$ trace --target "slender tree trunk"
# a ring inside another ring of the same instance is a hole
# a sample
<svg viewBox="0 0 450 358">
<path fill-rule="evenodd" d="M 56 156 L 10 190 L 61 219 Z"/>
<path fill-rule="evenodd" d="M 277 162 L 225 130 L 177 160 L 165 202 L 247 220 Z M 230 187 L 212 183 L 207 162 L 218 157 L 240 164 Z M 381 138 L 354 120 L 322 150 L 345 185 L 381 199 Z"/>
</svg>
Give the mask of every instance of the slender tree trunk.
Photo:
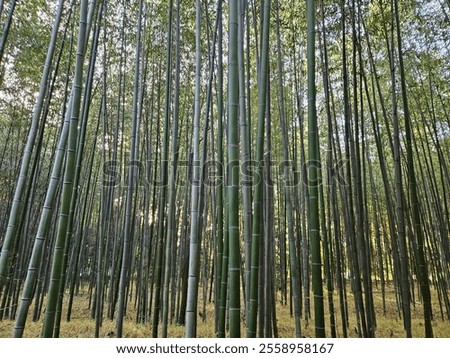
<svg viewBox="0 0 450 358">
<path fill-rule="evenodd" d="M 240 259 L 239 226 L 239 160 L 238 129 L 239 88 L 238 45 L 239 0 L 231 0 L 229 11 L 229 26 L 228 85 L 228 155 L 227 168 L 230 180 L 227 185 L 227 204 L 229 247 L 229 308 L 230 330 L 230 338 L 236 338 L 240 337 Z"/>
<path fill-rule="evenodd" d="M 294 229 L 291 188 L 293 183 L 290 176 L 291 165 L 289 159 L 289 150 L 288 131 L 286 121 L 285 106 L 283 73 L 280 31 L 279 4 L 279 0 L 276 0 L 277 34 L 277 53 L 280 95 L 279 97 L 280 105 L 280 120 L 283 143 L 283 170 L 285 190 L 285 194 L 284 198 L 286 205 L 286 209 L 287 229 L 289 249 L 289 261 L 291 276 L 291 284 L 294 308 L 295 334 L 297 338 L 301 338 L 301 327 L 300 314 L 301 306 L 299 296 L 300 285 L 297 252 L 294 238 L 295 234 Z"/>
<path fill-rule="evenodd" d="M 40 119 L 44 102 L 48 87 L 50 73 L 60 24 L 64 6 L 64 0 L 59 0 L 58 11 L 56 15 L 52 30 L 51 38 L 45 62 L 39 89 L 39 92 L 34 110 L 26 145 L 24 150 L 23 157 L 20 168 L 20 171 L 16 186 L 12 207 L 11 207 L 7 230 L 3 242 L 0 258 L 0 293 L 2 292 L 5 281 L 8 274 L 9 266 L 9 256 L 15 241 L 17 240 L 19 223 L 22 216 L 24 195 L 28 182 L 28 176 L 33 150 L 38 132 Z"/>
<path fill-rule="evenodd" d="M 400 256 L 400 274 L 401 280 L 400 284 L 403 316 L 406 333 L 408 338 L 412 337 L 411 320 L 410 294 L 409 268 L 406 241 L 405 204 L 402 179 L 401 158 L 400 127 L 399 128 L 398 110 L 394 55 L 395 51 L 394 46 L 394 27 L 391 31 L 390 55 L 391 77 L 394 133 L 393 134 L 394 150 L 393 154 L 394 158 L 396 197 L 398 244 Z M 391 25 L 394 26 L 394 13 L 393 0 L 391 0 Z"/>
<path fill-rule="evenodd" d="M 320 184 L 318 180 L 319 176 L 320 166 L 318 148 L 319 148 L 318 139 L 319 138 L 316 112 L 315 55 L 315 13 L 316 9 L 314 0 L 307 0 L 307 46 L 308 90 L 308 183 L 309 198 L 308 217 L 309 234 L 311 245 L 312 275 L 312 279 L 314 295 L 315 329 L 316 337 L 320 338 L 325 336 L 324 308 L 323 297 L 321 252 L 320 245 L 319 206 L 318 187 Z"/>
<path fill-rule="evenodd" d="M 80 117 L 81 97 L 81 93 L 83 77 L 84 56 L 86 47 L 86 28 L 87 6 L 87 0 L 82 0 L 80 6 L 80 15 L 76 61 L 75 66 L 75 75 L 73 87 L 73 99 L 71 109 L 70 107 L 71 115 L 69 125 L 69 133 L 66 153 L 66 163 L 62 193 L 60 215 L 58 223 L 57 235 L 53 258 L 51 276 L 51 283 L 48 294 L 47 299 L 46 311 L 42 335 L 44 337 L 52 337 L 55 323 L 55 314 L 59 289 L 63 267 L 63 263 L 65 243 L 67 239 L 67 232 L 70 207 L 73 190 L 73 183 L 75 176 L 76 157 L 78 136 L 78 125 Z"/>
<path fill-rule="evenodd" d="M 164 282 L 163 297 L 162 324 L 162 337 L 167 337 L 167 331 L 170 274 L 171 268 L 174 262 L 172 259 L 172 248 L 176 242 L 175 202 L 176 198 L 176 181 L 178 154 L 178 126 L 179 106 L 180 66 L 180 18 L 181 7 L 180 0 L 177 0 L 176 37 L 176 57 L 175 76 L 174 111 L 173 116 L 172 137 L 169 182 L 168 223 L 166 242 Z M 172 7 L 172 0 L 168 6 Z"/>
<path fill-rule="evenodd" d="M 201 5 L 200 0 L 196 0 L 196 49 L 195 84 L 194 114 L 193 135 L 193 173 L 191 191 L 191 221 L 190 236 L 189 259 L 189 271 L 186 316 L 186 338 L 191 338 L 196 337 L 197 331 L 197 315 L 199 263 L 200 245 L 198 231 L 198 201 L 200 181 L 199 152 L 199 139 L 200 123 L 201 101 L 200 95 L 201 65 Z"/>
<path fill-rule="evenodd" d="M 11 2 L 8 13 L 7 17 L 0 40 L 0 65 L 3 61 L 3 59 L 6 46 L 11 26 L 11 24 L 17 2 L 16 0 L 11 0 Z M 3 8 L 3 3 L 2 6 Z M 1 10 L 0 13 L 1 15 Z"/>
<path fill-rule="evenodd" d="M 121 339 L 123 332 L 123 321 L 125 312 L 126 300 L 126 287 L 128 286 L 130 275 L 130 259 L 131 243 L 132 217 L 132 212 L 136 182 L 137 148 L 138 144 L 138 107 L 140 71 L 141 43 L 141 37 L 143 14 L 143 1 L 139 0 L 138 19 L 136 30 L 137 34 L 135 56 L 135 73 L 134 80 L 133 103 L 131 131 L 129 160 L 128 167 L 128 174 L 126 191 L 125 210 L 125 218 L 124 235 L 122 253 L 122 259 L 118 295 L 118 310 L 116 320 L 117 337 Z"/>
<path fill-rule="evenodd" d="M 411 201 L 413 222 L 417 243 L 417 253 L 419 270 L 418 274 L 421 292 L 423 298 L 424 308 L 425 335 L 428 339 L 433 337 L 433 331 L 431 321 L 433 316 L 431 302 L 431 296 L 428 278 L 428 272 L 426 260 L 424 240 L 422 228 L 417 185 L 414 162 L 412 143 L 412 128 L 409 107 L 405 74 L 405 68 L 403 58 L 401 34 L 399 14 L 398 1 L 394 0 L 395 18 L 397 33 L 397 41 L 399 61 L 401 85 L 403 105 L 405 125 L 406 148 L 407 156 L 408 178 L 410 186 L 409 192 Z"/>
<path fill-rule="evenodd" d="M 258 83 L 258 115 L 255 162 L 256 168 L 255 185 L 253 201 L 252 241 L 251 273 L 250 284 L 250 302 L 247 332 L 247 337 L 252 338 L 256 337 L 257 312 L 258 308 L 258 283 L 260 263 L 259 262 L 259 254 L 262 236 L 263 220 L 263 184 L 264 144 L 265 126 L 266 104 L 266 99 L 268 84 L 269 54 L 270 5 L 271 0 L 264 0 L 262 39 L 261 37 L 262 45 Z"/>
</svg>

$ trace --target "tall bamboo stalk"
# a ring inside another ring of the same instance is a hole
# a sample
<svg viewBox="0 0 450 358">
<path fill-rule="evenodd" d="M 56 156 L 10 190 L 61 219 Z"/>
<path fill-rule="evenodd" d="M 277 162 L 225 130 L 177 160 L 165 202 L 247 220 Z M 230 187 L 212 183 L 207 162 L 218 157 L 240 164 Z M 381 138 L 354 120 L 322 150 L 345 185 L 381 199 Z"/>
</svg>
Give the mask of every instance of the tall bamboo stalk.
<svg viewBox="0 0 450 358">
<path fill-rule="evenodd" d="M 42 334 L 43 337 L 52 337 L 54 328 L 57 300 L 63 267 L 64 252 L 65 244 L 67 237 L 67 232 L 71 200 L 73 192 L 73 183 L 75 176 L 76 158 L 80 115 L 84 60 L 86 45 L 86 32 L 87 10 L 88 0 L 82 0 L 80 4 L 80 13 L 77 50 L 75 66 L 75 74 L 72 92 L 73 96 L 69 126 L 69 132 L 66 153 L 66 163 L 62 193 L 60 214 L 58 223 L 57 234 L 52 264 L 51 281 L 47 298 L 46 312 Z"/>
<path fill-rule="evenodd" d="M 251 268 L 250 283 L 250 302 L 247 332 L 247 337 L 252 338 L 256 337 L 256 330 L 258 306 L 258 290 L 259 270 L 260 266 L 259 259 L 259 253 L 262 235 L 263 215 L 263 189 L 264 185 L 263 178 L 264 152 L 265 120 L 268 82 L 269 50 L 270 9 L 271 0 L 264 0 L 262 38 L 262 44 L 258 83 L 258 115 L 256 145 L 255 163 L 256 167 L 254 183 L 255 186 L 253 200 L 252 242 Z"/>
<path fill-rule="evenodd" d="M 319 205 L 319 178 L 321 167 L 320 159 L 318 151 L 319 147 L 319 138 L 316 109 L 315 58 L 315 2 L 312 0 L 307 0 L 307 66 L 308 88 L 308 172 L 308 185 L 309 197 L 308 216 L 309 236 L 311 244 L 312 276 L 312 280 L 314 295 L 314 303 L 315 333 L 318 338 L 325 337 L 324 307 L 323 298 L 322 268 L 320 242 Z"/>
<path fill-rule="evenodd" d="M 26 145 L 24 151 L 17 182 L 12 206 L 10 210 L 10 214 L 7 229 L 3 243 L 0 258 L 0 294 L 3 290 L 3 286 L 7 277 L 9 268 L 9 259 L 13 244 L 17 240 L 19 221 L 22 216 L 23 204 L 23 198 L 29 178 L 28 177 L 32 155 L 39 127 L 39 123 L 48 87 L 50 73 L 57 41 L 59 27 L 64 9 L 64 0 L 59 0 L 58 9 L 53 26 L 51 36 L 49 47 L 47 53 L 39 88 L 39 92 L 34 110 Z"/>
<path fill-rule="evenodd" d="M 129 283 L 130 269 L 130 257 L 132 230 L 132 213 L 136 181 L 137 167 L 136 169 L 137 159 L 138 135 L 138 108 L 140 73 L 141 43 L 141 35 L 143 19 L 143 1 L 139 0 L 139 4 L 137 24 L 136 30 L 137 34 L 135 52 L 135 59 L 133 93 L 133 101 L 130 146 L 128 169 L 128 174 L 126 191 L 125 212 L 125 225 L 123 231 L 123 237 L 122 262 L 120 272 L 120 276 L 118 296 L 118 308 L 116 322 L 117 337 L 122 337 L 123 331 L 123 321 L 125 312 L 126 300 L 126 289 Z"/>
<path fill-rule="evenodd" d="M 200 96 L 201 76 L 201 5 L 200 0 L 196 0 L 196 54 L 195 77 L 194 121 L 193 124 L 193 173 L 191 191 L 191 224 L 190 233 L 188 291 L 187 296 L 186 319 L 186 330 L 185 334 L 188 339 L 196 336 L 197 324 L 198 281 L 200 245 L 198 231 L 198 201 L 200 181 L 199 152 L 200 113 L 201 109 L 201 100 Z"/>
</svg>

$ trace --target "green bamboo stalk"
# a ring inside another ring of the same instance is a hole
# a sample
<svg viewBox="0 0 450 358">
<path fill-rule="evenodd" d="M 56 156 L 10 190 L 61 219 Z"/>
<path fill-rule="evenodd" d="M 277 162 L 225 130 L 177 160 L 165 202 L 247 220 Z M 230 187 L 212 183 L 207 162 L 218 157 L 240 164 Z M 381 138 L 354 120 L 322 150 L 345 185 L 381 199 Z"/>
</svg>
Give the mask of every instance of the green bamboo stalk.
<svg viewBox="0 0 450 358">
<path fill-rule="evenodd" d="M 83 78 L 83 69 L 86 44 L 86 21 L 88 0 L 82 0 L 80 4 L 80 14 L 75 73 L 73 88 L 73 97 L 69 127 L 69 134 L 66 152 L 66 164 L 62 191 L 61 208 L 58 224 L 57 235 L 54 251 L 51 273 L 51 282 L 48 293 L 45 317 L 42 335 L 44 337 L 52 337 L 54 328 L 57 300 L 63 267 L 64 249 L 67 236 L 68 221 L 72 194 L 73 190 L 73 181 L 75 177 L 76 158 L 78 134 L 78 125 L 80 116 L 81 98 L 81 93 Z"/>
<path fill-rule="evenodd" d="M 56 311 L 55 328 L 54 337 L 59 337 L 59 333 L 63 296 L 66 285 L 66 271 L 68 259 L 71 240 L 73 233 L 75 209 L 78 201 L 79 185 L 84 151 L 85 141 L 89 111 L 91 105 L 93 81 L 93 77 L 97 55 L 98 39 L 100 31 L 100 23 L 103 11 L 103 1 L 98 12 L 97 22 L 95 27 L 94 38 L 92 42 L 88 73 L 87 75 L 85 92 L 83 100 L 83 110 L 80 120 L 81 124 L 79 134 L 75 165 L 76 165 L 75 176 L 73 180 L 71 203 L 69 213 L 66 240 L 64 251 L 63 267 Z"/>
<path fill-rule="evenodd" d="M 123 332 L 123 324 L 126 302 L 126 289 L 128 285 L 130 272 L 130 257 L 132 230 L 132 219 L 133 204 L 136 187 L 136 167 L 138 139 L 138 105 L 139 95 L 140 69 L 141 47 L 141 37 L 143 17 L 143 1 L 139 0 L 138 18 L 136 30 L 137 34 L 135 51 L 133 103 L 130 144 L 128 177 L 127 182 L 125 208 L 125 218 L 124 235 L 122 253 L 122 259 L 118 292 L 118 310 L 116 320 L 117 337 L 121 339 Z"/>
<path fill-rule="evenodd" d="M 289 157 L 289 148 L 288 133 L 286 121 L 283 68 L 281 46 L 280 29 L 279 0 L 276 0 L 276 12 L 277 44 L 277 58 L 279 85 L 280 121 L 283 144 L 283 172 L 285 187 L 285 194 L 284 198 L 286 205 L 287 230 L 289 247 L 289 261 L 291 276 L 291 284 L 294 309 L 295 333 L 297 338 L 301 338 L 301 331 L 300 312 L 301 306 L 299 298 L 300 285 L 299 280 L 299 270 L 294 237 L 295 234 L 294 229 L 292 202 L 291 184 Z"/>
<path fill-rule="evenodd" d="M 394 1 L 390 0 L 391 10 L 391 19 L 392 29 L 390 35 L 390 49 L 389 51 L 392 94 L 393 126 L 393 156 L 394 164 L 395 186 L 397 221 L 398 241 L 400 265 L 399 271 L 400 283 L 401 297 L 404 325 L 407 338 L 412 338 L 411 315 L 411 298 L 409 274 L 409 267 L 406 237 L 406 215 L 403 182 L 403 175 L 401 163 L 401 145 L 399 121 L 397 97 L 397 89 L 395 69 L 394 23 Z"/>
<path fill-rule="evenodd" d="M 307 0 L 307 66 L 308 88 L 308 165 L 308 186 L 309 196 L 308 219 L 309 233 L 311 245 L 312 275 L 312 280 L 314 295 L 314 303 L 315 333 L 317 338 L 321 338 L 325 337 L 324 307 L 323 296 L 322 268 L 320 242 L 319 209 L 318 187 L 319 183 L 320 159 L 318 151 L 319 146 L 318 139 L 318 130 L 316 109 L 315 58 L 315 13 L 316 9 L 314 0 Z"/>
<path fill-rule="evenodd" d="M 415 173 L 414 158 L 412 144 L 412 128 L 407 91 L 405 71 L 402 48 L 402 41 L 399 15 L 398 0 L 394 0 L 395 19 L 397 34 L 397 41 L 400 73 L 402 97 L 404 113 L 405 131 L 407 159 L 409 189 L 413 222 L 417 242 L 416 246 L 419 271 L 418 273 L 421 292 L 423 299 L 423 305 L 425 329 L 425 334 L 426 338 L 433 338 L 433 330 L 431 321 L 433 316 L 432 311 L 430 288 L 428 278 L 428 271 L 425 253 L 424 237 L 422 227 L 418 193 L 417 181 Z"/>
<path fill-rule="evenodd" d="M 164 135 L 161 162 L 160 183 L 161 182 L 158 215 L 158 232 L 157 237 L 158 241 L 157 250 L 156 280 L 155 303 L 153 317 L 152 335 L 155 339 L 158 334 L 158 329 L 160 305 L 160 294 L 162 279 L 162 269 L 163 251 L 170 254 L 170 239 L 165 237 L 165 226 L 167 206 L 166 202 L 168 177 L 168 161 L 169 155 L 170 119 L 171 74 L 172 58 L 172 34 L 173 12 L 173 0 L 169 0 L 169 17 L 167 36 L 166 69 L 165 88 L 164 128 Z M 167 336 L 167 318 L 165 324 L 163 324 L 162 338 Z M 172 210 L 172 207 L 167 210 Z"/>
<path fill-rule="evenodd" d="M 13 202 L 10 213 L 7 229 L 3 243 L 0 258 L 0 293 L 2 292 L 5 281 L 8 274 L 10 253 L 18 234 L 19 221 L 22 215 L 24 194 L 27 186 L 29 170 L 33 151 L 38 131 L 40 119 L 44 102 L 48 87 L 50 73 L 57 41 L 59 27 L 63 12 L 64 4 L 64 0 L 59 1 L 58 9 L 53 26 L 49 47 L 47 53 L 41 80 L 39 90 L 39 92 L 34 110 L 26 145 L 23 154 L 19 175 L 16 186 Z"/>
<path fill-rule="evenodd" d="M 191 221 L 190 234 L 189 257 L 188 290 L 187 295 L 186 318 L 186 329 L 185 334 L 186 338 L 191 338 L 196 337 L 197 325 L 197 314 L 199 261 L 200 247 L 198 231 L 198 223 L 199 219 L 198 214 L 198 203 L 200 180 L 199 153 L 199 143 L 201 100 L 200 96 L 201 84 L 201 4 L 200 0 L 196 0 L 196 50 L 195 83 L 194 113 L 193 134 L 193 171 L 191 191 Z"/>
<path fill-rule="evenodd" d="M 17 2 L 16 0 L 11 0 L 11 2 L 8 13 L 7 17 L 0 40 L 0 63 L 1 65 L 3 59 L 4 53 L 6 46 L 7 41 L 11 27 L 12 20 Z M 1 10 L 0 13 L 1 15 Z"/>
<path fill-rule="evenodd" d="M 238 54 L 238 28 L 239 6 L 238 0 L 231 0 L 229 6 L 229 29 L 228 80 L 228 157 L 227 168 L 230 180 L 227 186 L 227 206 L 226 210 L 228 217 L 229 249 L 229 308 L 230 330 L 230 337 L 235 338 L 240 337 L 240 254 L 239 231 L 239 161 L 238 128 L 239 83 Z"/>
<path fill-rule="evenodd" d="M 264 13 L 262 39 L 262 44 L 259 73 L 258 92 L 258 115 L 256 151 L 256 177 L 254 183 L 255 187 L 254 191 L 253 204 L 252 239 L 252 251 L 251 266 L 249 314 L 247 332 L 247 337 L 252 338 L 256 337 L 257 312 L 258 308 L 258 281 L 260 264 L 259 261 L 259 253 L 262 234 L 263 212 L 263 172 L 264 150 L 265 121 L 266 111 L 266 94 L 268 86 L 269 44 L 270 14 L 270 0 L 264 0 Z"/>
<path fill-rule="evenodd" d="M 218 163 L 217 170 L 217 176 L 219 180 L 216 192 L 216 248 L 215 252 L 216 256 L 216 267 L 214 287 L 216 291 L 215 296 L 215 327 L 217 337 L 225 337 L 225 305 L 221 306 L 222 298 L 221 294 L 222 290 L 222 280 L 223 272 L 222 268 L 223 262 L 223 188 L 224 184 L 223 169 L 223 92 L 223 62 L 222 58 L 223 54 L 223 16 L 222 11 L 217 15 L 219 19 L 217 39 L 217 123 L 217 159 Z M 222 316 L 222 322 L 220 319 Z"/>
<path fill-rule="evenodd" d="M 239 131 L 241 146 L 241 159 L 243 164 L 250 163 L 250 129 L 247 116 L 246 105 L 246 90 L 244 54 L 244 36 L 245 0 L 239 0 L 238 31 L 238 50 L 239 92 Z M 246 319 L 248 319 L 249 299 L 249 292 L 251 267 L 251 232 L 252 228 L 251 224 L 252 220 L 251 182 L 245 182 L 242 188 L 243 226 L 243 237 L 245 245 L 244 253 L 245 257 L 244 265 L 245 269 L 244 280 L 245 278 L 245 305 Z M 250 76 L 249 72 L 246 76 Z"/>
<path fill-rule="evenodd" d="M 39 266 L 42 259 L 42 252 L 44 248 L 45 239 L 49 232 L 56 195 L 57 194 L 61 170 L 63 163 L 65 148 L 69 132 L 70 111 L 67 111 L 63 124 L 57 148 L 57 153 L 54 162 L 51 177 L 46 196 L 34 244 L 22 295 L 19 311 L 15 322 L 14 337 L 18 338 L 22 337 L 25 324 L 36 284 Z M 68 107 L 70 107 L 71 99 L 70 99 Z"/>
<path fill-rule="evenodd" d="M 168 219 L 165 254 L 165 266 L 163 286 L 162 329 L 162 337 L 167 337 L 167 331 L 169 304 L 169 295 L 170 273 L 175 260 L 172 259 L 172 248 L 176 242 L 176 228 L 175 215 L 176 207 L 175 203 L 176 197 L 176 182 L 178 151 L 179 112 L 180 82 L 180 61 L 181 57 L 180 50 L 180 17 L 181 5 L 180 0 L 177 0 L 176 29 L 176 52 L 174 106 L 172 133 L 171 156 L 170 165 L 169 182 Z M 169 6 L 172 7 L 172 0 Z"/>
</svg>

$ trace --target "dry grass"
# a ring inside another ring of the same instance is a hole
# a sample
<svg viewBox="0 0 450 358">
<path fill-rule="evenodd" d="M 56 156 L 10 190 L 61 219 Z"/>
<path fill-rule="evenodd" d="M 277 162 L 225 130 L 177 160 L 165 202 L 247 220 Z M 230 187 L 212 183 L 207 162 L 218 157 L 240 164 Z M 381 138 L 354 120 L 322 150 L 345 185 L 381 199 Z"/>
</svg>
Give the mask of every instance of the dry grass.
<svg viewBox="0 0 450 358">
<path fill-rule="evenodd" d="M 402 321 L 399 317 L 393 289 L 387 293 L 386 302 L 386 316 L 382 310 L 381 292 L 374 292 L 377 321 L 376 337 L 382 338 L 397 337 L 405 337 Z M 71 322 L 62 321 L 60 337 L 72 338 L 81 337 L 94 337 L 95 321 L 90 318 L 90 311 L 88 307 L 89 298 L 85 293 L 75 297 Z M 125 338 L 152 337 L 151 324 L 134 324 L 135 312 L 131 304 L 124 323 L 123 333 Z M 277 321 L 279 337 L 289 338 L 295 336 L 294 322 L 290 315 L 289 306 L 277 305 Z M 213 304 L 207 304 L 207 318 L 204 322 L 199 316 L 198 323 L 198 337 L 214 337 L 214 319 Z M 450 322 L 441 320 L 439 307 L 435 296 L 435 304 L 433 308 L 435 316 L 433 326 L 435 337 L 450 338 Z M 414 337 L 424 337 L 424 328 L 422 314 L 422 305 L 416 301 L 415 307 L 412 307 L 412 328 Z M 30 318 L 27 322 L 23 337 L 40 337 L 42 321 L 34 322 Z M 352 295 L 349 295 L 350 323 L 348 329 L 349 337 L 357 337 L 355 330 L 356 325 L 354 308 Z M 13 321 L 7 320 L 0 322 L 0 337 L 11 337 L 14 325 Z M 302 319 L 302 334 L 307 337 L 314 337 L 314 320 L 307 321 Z M 168 329 L 168 337 L 184 337 L 184 326 L 170 325 Z M 100 337 L 106 337 L 110 331 L 115 332 L 115 321 L 105 320 L 101 330 Z M 336 316 L 338 337 L 342 337 L 342 329 L 340 321 L 340 312 Z M 338 305 L 337 297 L 335 295 L 335 308 L 337 312 Z M 242 325 L 242 333 L 245 334 L 245 327 Z M 328 326 L 326 334 L 330 334 Z M 327 302 L 324 303 L 327 309 Z"/>
</svg>

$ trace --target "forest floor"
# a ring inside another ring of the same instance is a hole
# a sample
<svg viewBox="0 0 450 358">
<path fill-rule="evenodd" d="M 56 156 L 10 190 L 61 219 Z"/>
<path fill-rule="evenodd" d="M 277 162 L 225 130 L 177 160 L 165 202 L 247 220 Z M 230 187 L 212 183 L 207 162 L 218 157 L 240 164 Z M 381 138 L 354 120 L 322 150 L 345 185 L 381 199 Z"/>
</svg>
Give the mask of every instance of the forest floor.
<svg viewBox="0 0 450 358">
<path fill-rule="evenodd" d="M 381 292 L 374 291 L 374 299 L 377 323 L 376 338 L 402 338 L 406 336 L 403 327 L 403 322 L 399 316 L 394 292 L 391 287 L 386 293 L 386 314 L 383 313 Z M 87 338 L 94 337 L 95 325 L 95 320 L 90 318 L 89 297 L 86 292 L 74 297 L 74 304 L 71 322 L 66 322 L 64 318 L 61 324 L 61 330 L 60 337 L 71 338 L 83 337 Z M 152 337 L 151 322 L 146 324 L 134 324 L 136 311 L 131 303 L 124 321 L 123 334 L 124 338 Z M 295 337 L 295 330 L 294 321 L 290 314 L 290 306 L 277 304 L 277 316 L 278 336 L 285 338 Z M 434 316 L 433 325 L 434 337 L 439 338 L 450 338 L 450 320 L 442 318 L 436 292 L 433 292 L 434 304 L 433 308 Z M 214 337 L 214 304 L 209 302 L 206 306 L 207 317 L 205 321 L 198 317 L 197 337 Z M 412 312 L 412 327 L 413 337 L 419 338 L 424 337 L 423 308 L 420 301 L 411 306 Z M 31 316 L 26 324 L 23 337 L 39 337 L 42 329 L 42 321 L 32 322 Z M 349 294 L 349 316 L 348 337 L 357 337 L 354 307 L 352 295 Z M 15 321 L 5 320 L 0 322 L 0 338 L 11 337 Z M 116 322 L 105 319 L 101 328 L 100 337 L 114 336 Z M 308 337 L 314 337 L 314 323 L 312 319 L 308 322 L 302 318 L 302 335 Z M 168 336 L 175 338 L 184 337 L 184 326 L 176 325 L 168 325 Z M 338 337 L 343 337 L 337 296 L 335 295 L 335 306 Z M 327 335 L 330 336 L 329 322 L 327 322 Z M 241 333 L 245 337 L 245 328 L 243 324 Z M 328 310 L 328 303 L 325 299 L 325 306 Z M 313 316 L 313 306 L 310 312 Z M 328 311 L 325 318 L 329 318 Z M 65 309 L 62 316 L 65 317 Z"/>
</svg>

